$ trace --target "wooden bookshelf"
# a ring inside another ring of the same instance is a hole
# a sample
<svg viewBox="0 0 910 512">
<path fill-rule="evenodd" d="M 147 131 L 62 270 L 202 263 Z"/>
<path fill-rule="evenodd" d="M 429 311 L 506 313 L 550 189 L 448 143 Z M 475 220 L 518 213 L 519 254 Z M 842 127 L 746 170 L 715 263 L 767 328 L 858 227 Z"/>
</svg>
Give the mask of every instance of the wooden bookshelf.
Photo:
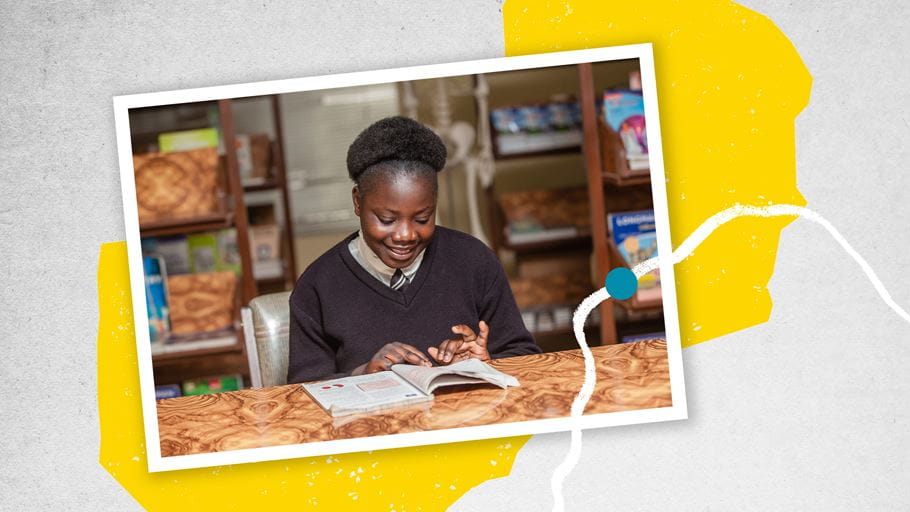
<svg viewBox="0 0 910 512">
<path fill-rule="evenodd" d="M 244 183 L 243 187 L 246 192 L 251 192 L 277 189 L 279 185 L 275 179 L 266 179 L 265 181 L 258 183 Z"/>
<path fill-rule="evenodd" d="M 638 68 L 638 63 L 633 60 L 606 63 L 582 64 L 537 71 L 510 72 L 488 76 L 491 109 L 508 105 L 540 102 L 555 94 L 578 98 L 582 113 L 582 148 L 561 148 L 557 150 L 500 155 L 494 154 L 497 174 L 493 185 L 484 190 L 492 245 L 495 251 L 511 251 L 516 267 L 520 269 L 524 262 L 549 257 L 560 258 L 583 251 L 593 251 L 590 271 L 593 289 L 603 286 L 607 272 L 617 266 L 625 265 L 623 259 L 609 250 L 611 242 L 607 224 L 607 213 L 654 208 L 649 170 L 630 169 L 620 136 L 607 125 L 597 111 L 597 97 L 602 90 L 622 87 L 627 81 L 629 72 Z M 574 168 L 583 172 L 591 218 L 589 232 L 570 237 L 524 243 L 510 243 L 504 232 L 506 216 L 498 200 L 503 192 L 497 189 L 501 174 L 532 173 L 539 176 L 543 167 L 552 172 L 542 188 L 566 187 L 566 179 L 556 179 L 560 175 L 567 178 Z M 618 342 L 617 314 L 627 323 L 636 323 L 628 318 L 662 313 L 662 302 L 658 300 L 640 301 L 634 298 L 627 301 L 609 301 L 599 306 L 600 319 L 599 336 L 590 336 L 606 345 Z M 533 333 L 540 337 L 571 336 L 571 329 Z M 493 147 L 497 149 L 495 130 L 491 130 Z M 627 330 L 630 326 L 622 325 L 621 330 Z M 537 76 L 543 85 L 538 87 Z"/>
<path fill-rule="evenodd" d="M 241 298 L 242 304 L 246 304 L 258 295 L 257 288 L 253 273 L 248 217 L 240 174 L 236 148 L 237 146 L 232 104 L 230 99 L 218 100 L 219 117 L 221 126 L 221 136 L 225 147 L 227 179 L 229 190 L 229 196 L 233 201 L 235 215 L 234 224 L 237 234 L 237 247 L 241 263 L 242 272 L 241 279 Z"/>
<path fill-rule="evenodd" d="M 618 187 L 625 187 L 641 185 L 646 185 L 650 186 L 650 176 L 641 176 L 623 177 L 613 174 L 604 173 L 602 179 L 604 183 Z"/>
<path fill-rule="evenodd" d="M 152 359 L 156 385 L 178 383 L 189 379 L 222 374 L 241 374 L 249 383 L 249 370 L 242 331 L 239 327 L 239 305 L 246 304 L 260 292 L 253 274 L 253 263 L 250 248 L 249 222 L 244 187 L 241 181 L 236 149 L 236 133 L 231 98 L 216 101 L 189 105 L 175 105 L 145 109 L 160 112 L 171 109 L 175 112 L 188 112 L 194 109 L 206 113 L 207 125 L 199 120 L 204 116 L 196 115 L 187 123 L 181 122 L 185 115 L 170 116 L 177 121 L 156 124 L 157 132 L 133 134 L 134 147 L 145 147 L 156 133 L 200 128 L 214 125 L 218 130 L 225 153 L 219 160 L 220 212 L 191 218 L 167 219 L 144 223 L 140 227 L 140 236 L 144 238 L 191 234 L 233 228 L 236 232 L 236 243 L 240 264 L 235 301 L 233 326 L 226 331 L 235 338 L 229 343 L 212 342 L 210 333 L 199 333 L 198 339 L 189 339 L 176 342 L 169 340 L 163 345 L 154 345 Z M 274 177 L 269 185 L 280 186 L 285 182 Z M 217 112 L 217 124 L 213 124 L 214 112 Z M 135 115 L 143 116 L 141 111 Z"/>
<path fill-rule="evenodd" d="M 272 124 L 272 130 L 275 136 L 270 145 L 271 160 L 267 176 L 264 181 L 244 184 L 244 190 L 249 193 L 268 191 L 277 191 L 278 199 L 272 221 L 277 222 L 277 210 L 281 210 L 283 219 L 281 223 L 279 246 L 281 269 L 280 276 L 254 277 L 259 285 L 259 293 L 263 294 L 291 290 L 297 278 L 296 260 L 294 242 L 293 217 L 291 211 L 283 142 L 284 141 L 281 105 L 278 95 L 270 95 L 268 99 L 269 114 Z"/>
<path fill-rule="evenodd" d="M 632 171 L 625 160 L 619 136 L 604 123 L 595 106 L 595 77 L 592 63 L 577 64 L 580 97 L 585 135 L 584 149 L 592 223 L 592 238 L 594 253 L 594 263 L 593 276 L 596 284 L 604 283 L 606 275 L 612 268 L 626 265 L 612 241 L 607 226 L 607 213 L 653 208 L 650 171 Z M 608 301 L 600 304 L 601 324 L 601 339 L 604 344 L 616 343 L 618 339 L 614 303 L 631 312 L 662 313 L 662 300 L 641 301 L 634 298 L 624 301 Z"/>
<path fill-rule="evenodd" d="M 153 373 L 156 385 L 163 384 L 179 384 L 186 380 L 211 376 L 240 374 L 243 378 L 245 385 L 249 385 L 250 379 L 247 355 L 245 349 L 242 348 L 238 351 L 228 351 L 217 353 L 188 354 L 175 358 L 153 361 Z"/>
<path fill-rule="evenodd" d="M 283 121 L 279 96 L 273 94 L 270 98 L 270 106 L 275 132 L 275 140 L 272 146 L 273 178 L 276 188 L 280 191 L 281 203 L 284 214 L 284 220 L 282 242 L 282 257 L 284 268 L 284 285 L 283 290 L 291 290 L 296 282 L 297 275 L 294 239 L 293 218 L 290 206 L 289 189 L 287 179 L 287 170 L 285 164 Z M 266 290 L 270 293 L 282 290 L 272 287 Z"/>
<path fill-rule="evenodd" d="M 178 359 L 182 359 L 188 357 L 214 355 L 212 354 L 239 353 L 243 351 L 243 345 L 241 336 L 237 341 L 229 345 L 223 346 L 202 348 L 198 349 L 190 349 L 172 352 L 159 353 L 152 356 L 153 363 Z"/>
<path fill-rule="evenodd" d="M 226 211 L 226 212 L 188 218 L 172 219 L 146 223 L 140 225 L 140 234 L 142 238 L 165 236 L 179 234 L 187 234 L 217 230 L 228 228 L 234 226 L 234 215 L 232 211 Z"/>
<path fill-rule="evenodd" d="M 590 233 L 582 233 L 575 236 L 534 242 L 518 243 L 510 243 L 504 239 L 502 243 L 502 248 L 518 253 L 525 254 L 534 254 L 554 251 L 560 251 L 590 248 L 592 241 Z"/>
<path fill-rule="evenodd" d="M 564 154 L 581 153 L 581 146 L 568 146 L 549 149 L 527 151 L 516 153 L 500 154 L 496 148 L 496 140 L 498 136 L 493 130 L 494 148 L 494 158 L 497 160 L 517 160 L 525 158 L 534 158 L 542 156 L 548 156 Z"/>
<path fill-rule="evenodd" d="M 494 150 L 496 173 L 493 183 L 484 190 L 491 245 L 504 259 L 514 263 L 512 278 L 537 280 L 534 276 L 551 271 L 561 274 L 565 272 L 580 273 L 585 286 L 582 296 L 595 290 L 589 283 L 589 254 L 593 247 L 593 238 L 589 228 L 582 223 L 557 221 L 553 224 L 556 231 L 562 230 L 557 226 L 576 224 L 576 231 L 573 235 L 568 229 L 564 237 L 516 242 L 505 233 L 511 214 L 507 216 L 505 196 L 514 192 L 529 192 L 536 190 L 581 189 L 580 201 L 585 202 L 586 181 L 583 147 L 584 130 L 570 130 L 575 144 L 546 150 L 501 154 L 499 150 L 499 134 L 491 125 L 491 143 Z M 490 87 L 490 109 L 505 108 L 515 105 L 533 105 L 553 101 L 562 102 L 577 97 L 578 75 L 573 65 L 562 67 L 491 74 L 486 77 Z M 534 329 L 532 334 L 546 350 L 558 350 L 575 347 L 572 325 L 563 325 L 542 330 Z M 524 313 L 534 313 L 537 309 L 554 310 L 564 306 L 555 295 L 535 293 L 518 302 Z M 589 343 L 599 343 L 598 327 L 590 326 L 586 328 Z M 514 294 L 522 293 L 520 288 L 514 288 Z M 542 327 L 551 327 L 543 322 Z M 542 214 L 548 209 L 542 208 Z"/>
</svg>

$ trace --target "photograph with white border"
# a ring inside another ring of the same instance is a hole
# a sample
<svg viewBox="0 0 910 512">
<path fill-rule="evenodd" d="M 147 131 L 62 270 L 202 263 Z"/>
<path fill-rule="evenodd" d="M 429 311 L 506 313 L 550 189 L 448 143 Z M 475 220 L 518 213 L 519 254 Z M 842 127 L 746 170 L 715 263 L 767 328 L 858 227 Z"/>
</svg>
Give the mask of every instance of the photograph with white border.
<svg viewBox="0 0 910 512">
<path fill-rule="evenodd" d="M 114 105 L 145 436 L 150 472 L 683 419 L 687 413 L 652 45 L 634 45 L 119 96 Z M 631 269 L 653 269 L 637 276 Z"/>
</svg>

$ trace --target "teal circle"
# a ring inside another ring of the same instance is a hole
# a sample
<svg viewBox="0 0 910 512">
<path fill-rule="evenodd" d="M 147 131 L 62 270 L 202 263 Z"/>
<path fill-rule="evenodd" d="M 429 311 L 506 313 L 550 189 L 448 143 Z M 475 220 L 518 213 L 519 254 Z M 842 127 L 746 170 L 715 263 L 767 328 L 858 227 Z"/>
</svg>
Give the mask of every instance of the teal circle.
<svg viewBox="0 0 910 512">
<path fill-rule="evenodd" d="M 608 273 L 605 282 L 605 286 L 610 296 L 618 300 L 626 300 L 633 296 L 637 291 L 638 281 L 633 272 L 629 268 L 619 267 L 612 270 Z"/>
</svg>

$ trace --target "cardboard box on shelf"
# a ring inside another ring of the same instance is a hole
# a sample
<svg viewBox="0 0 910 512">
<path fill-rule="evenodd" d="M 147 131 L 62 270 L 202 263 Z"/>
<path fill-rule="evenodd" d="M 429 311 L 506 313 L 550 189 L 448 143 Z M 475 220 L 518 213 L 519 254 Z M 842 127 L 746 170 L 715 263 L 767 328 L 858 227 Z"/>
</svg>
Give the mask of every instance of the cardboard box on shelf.
<svg viewBox="0 0 910 512">
<path fill-rule="evenodd" d="M 268 179 L 271 156 L 271 144 L 267 135 L 263 134 L 238 134 L 236 138 L 239 173 L 244 184 L 262 184 Z"/>
<path fill-rule="evenodd" d="M 254 225 L 250 226 L 250 240 L 251 256 L 254 261 L 261 261 L 276 260 L 280 259 L 280 246 L 281 234 L 280 227 L 276 224 L 268 224 L 266 225 Z"/>
</svg>

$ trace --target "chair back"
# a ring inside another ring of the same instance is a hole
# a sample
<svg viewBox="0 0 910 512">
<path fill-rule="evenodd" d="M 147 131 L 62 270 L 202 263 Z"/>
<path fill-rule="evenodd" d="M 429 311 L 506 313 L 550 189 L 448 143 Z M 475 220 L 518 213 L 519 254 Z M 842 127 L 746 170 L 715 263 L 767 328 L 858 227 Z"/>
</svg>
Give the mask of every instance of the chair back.
<svg viewBox="0 0 910 512">
<path fill-rule="evenodd" d="M 265 387 L 287 384 L 287 379 L 290 313 L 289 312 L 289 303 L 290 291 L 259 296 L 251 300 L 248 307 L 241 312 L 249 361 L 252 387 Z"/>
</svg>

